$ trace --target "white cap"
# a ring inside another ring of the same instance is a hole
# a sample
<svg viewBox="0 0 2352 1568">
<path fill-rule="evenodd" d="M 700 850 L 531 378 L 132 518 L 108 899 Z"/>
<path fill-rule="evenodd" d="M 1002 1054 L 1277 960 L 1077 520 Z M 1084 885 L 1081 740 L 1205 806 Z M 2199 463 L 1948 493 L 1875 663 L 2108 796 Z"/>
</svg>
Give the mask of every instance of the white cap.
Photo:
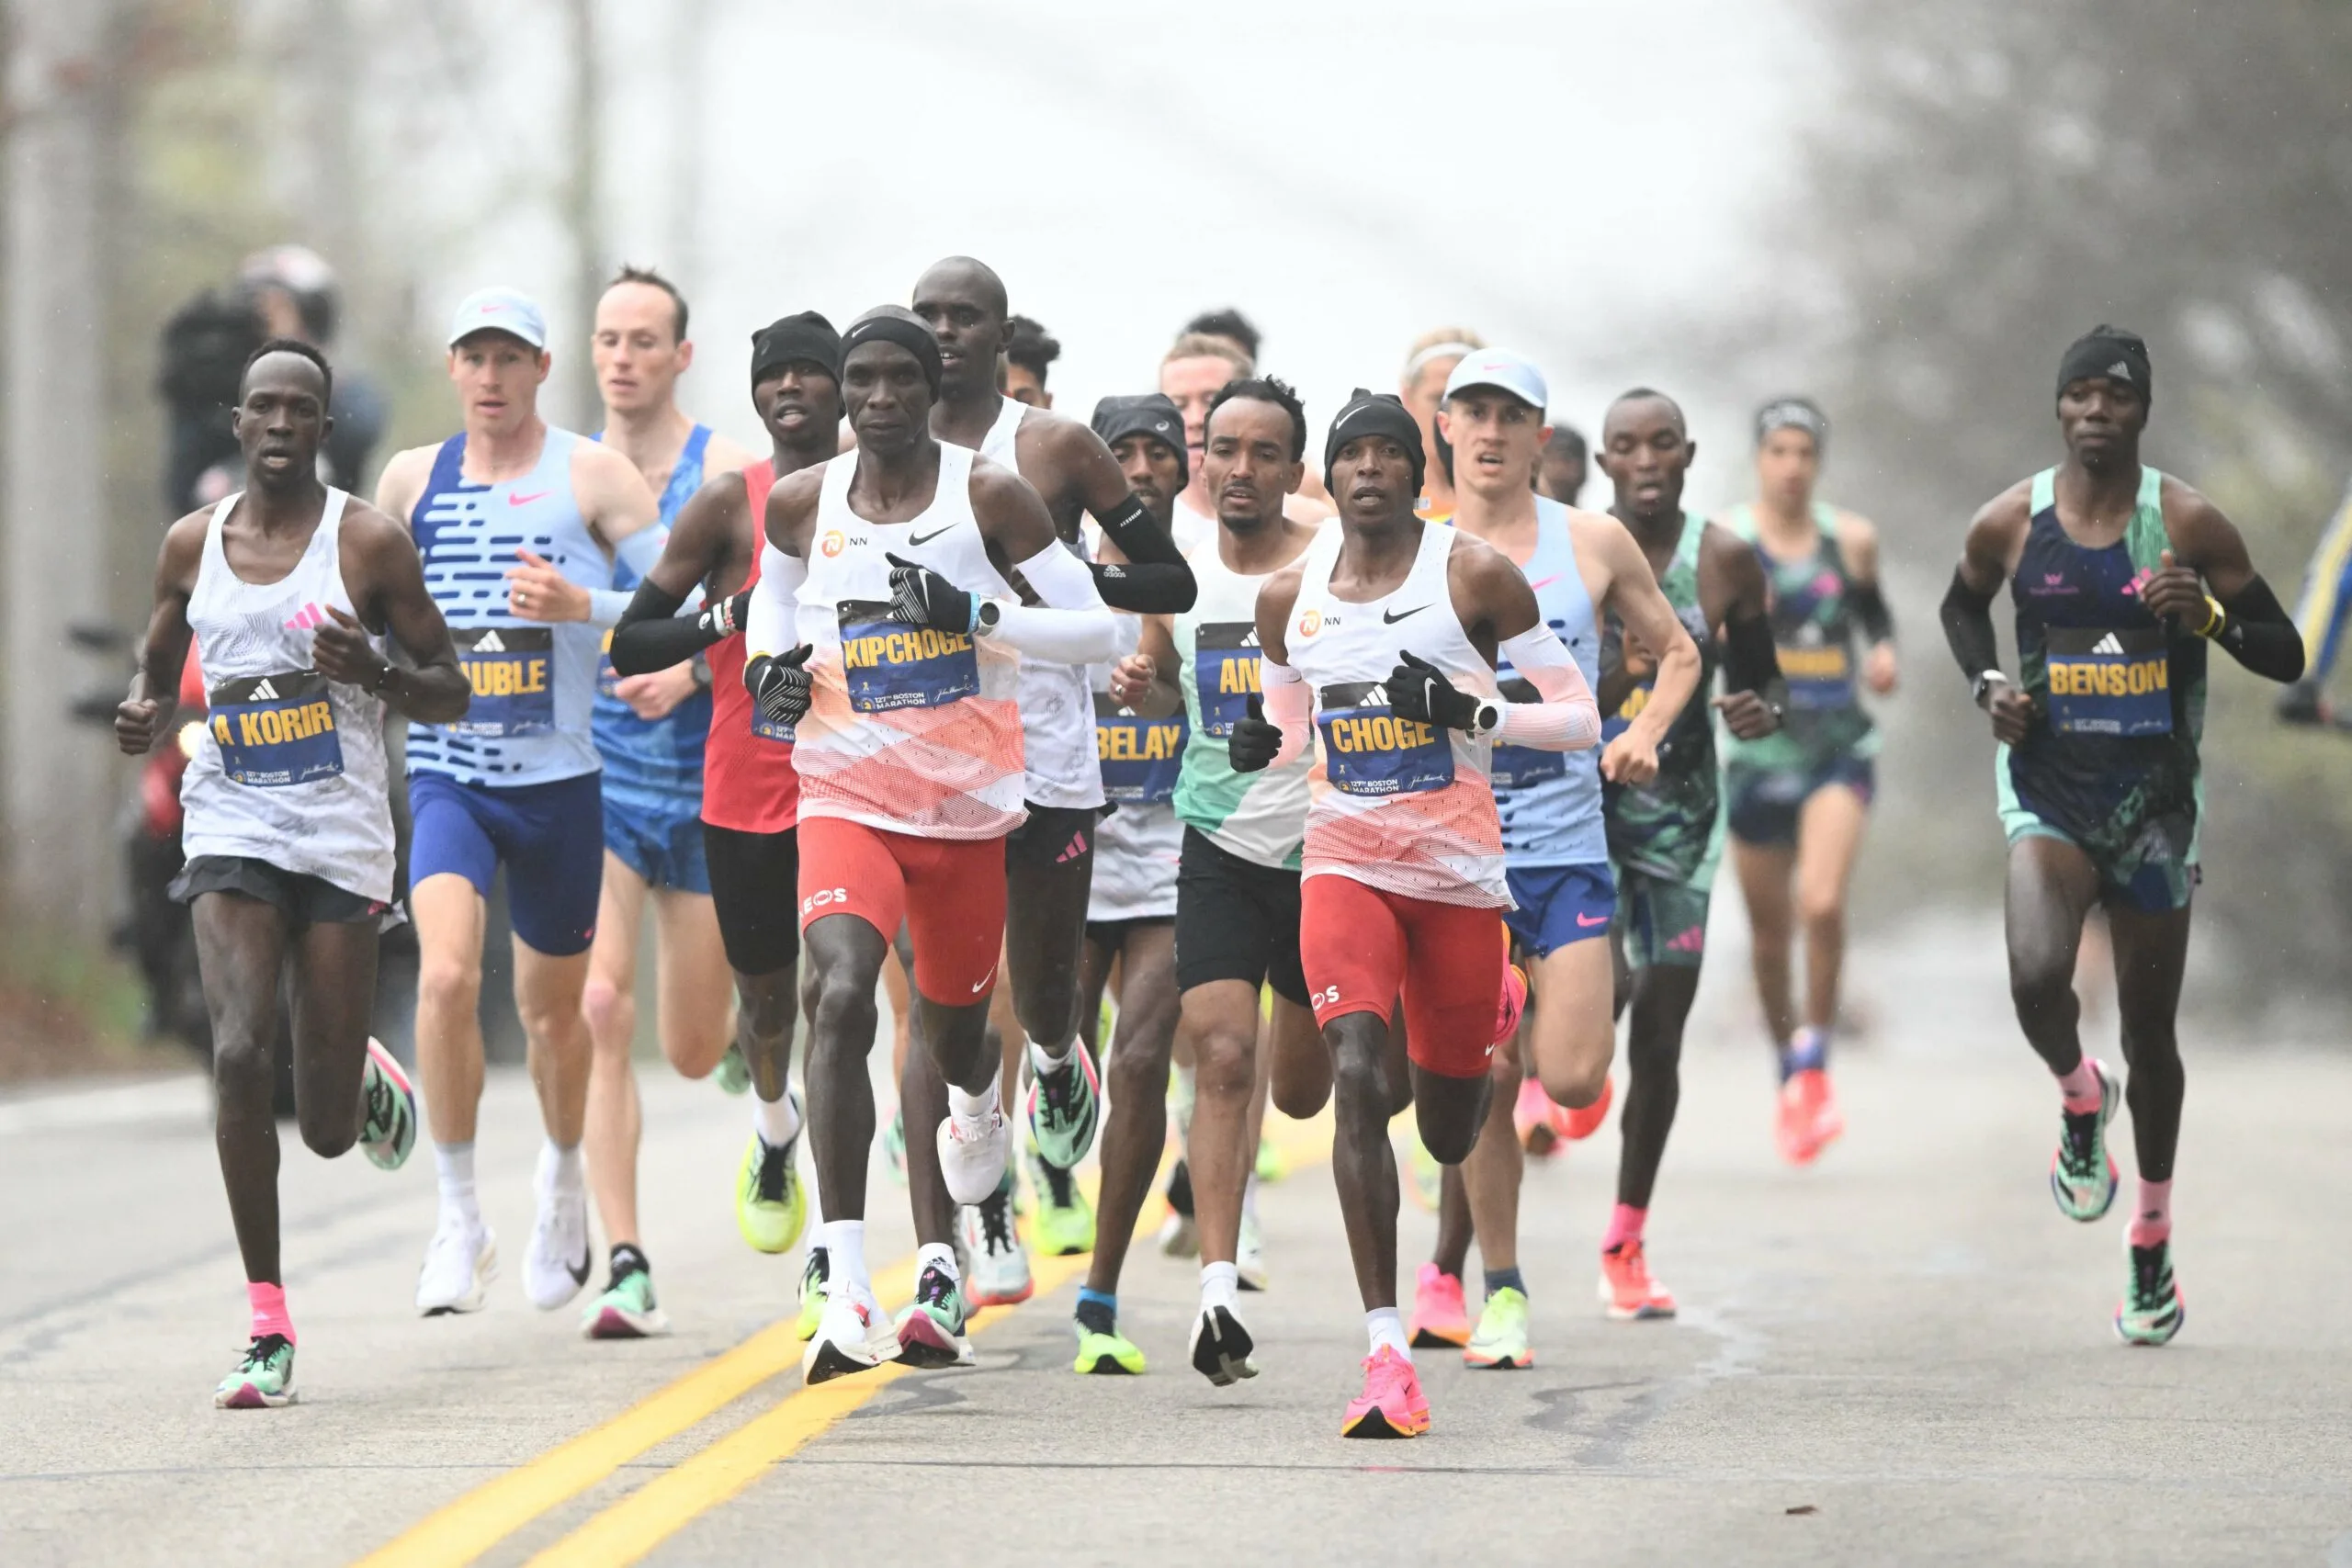
<svg viewBox="0 0 2352 1568">
<path fill-rule="evenodd" d="M 500 286 L 473 291 L 460 302 L 452 319 L 447 343 L 452 348 L 470 334 L 485 331 L 497 331 L 514 337 L 543 352 L 547 344 L 547 331 L 543 313 L 537 304 L 518 290 Z"/>
<path fill-rule="evenodd" d="M 1474 387 L 1498 388 L 1522 400 L 1541 413 L 1547 408 L 1548 393 L 1544 377 L 1532 361 L 1509 350 L 1488 348 L 1473 351 L 1462 359 L 1450 375 L 1442 395 L 1447 400 Z"/>
</svg>

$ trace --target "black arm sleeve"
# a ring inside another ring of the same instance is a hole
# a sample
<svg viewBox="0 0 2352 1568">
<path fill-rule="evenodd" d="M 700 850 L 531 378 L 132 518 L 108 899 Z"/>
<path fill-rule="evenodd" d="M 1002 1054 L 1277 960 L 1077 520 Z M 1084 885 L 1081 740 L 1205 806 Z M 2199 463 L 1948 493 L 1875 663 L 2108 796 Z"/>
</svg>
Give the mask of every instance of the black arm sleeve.
<svg viewBox="0 0 2352 1568">
<path fill-rule="evenodd" d="M 679 617 L 676 613 L 685 601 L 648 580 L 641 582 L 613 632 L 609 652 L 615 671 L 624 676 L 649 673 L 681 664 L 723 638 L 704 626 L 708 617 Z"/>
<path fill-rule="evenodd" d="M 1143 614 L 1180 614 L 1191 609 L 1196 599 L 1197 584 L 1189 566 L 1181 560 L 1171 564 L 1156 562 L 1140 564 L 1089 562 L 1103 604 L 1114 609 Z"/>
<path fill-rule="evenodd" d="M 1977 592 L 1969 585 L 1958 567 L 1940 607 L 1940 616 L 1950 648 L 1973 688 L 1979 676 L 1999 668 L 1999 652 L 1990 612 L 1993 595 Z"/>
<path fill-rule="evenodd" d="M 1184 564 L 1170 532 L 1153 520 L 1141 500 L 1130 492 L 1122 503 L 1112 508 L 1109 514 L 1095 514 L 1106 536 L 1135 564 Z"/>
<path fill-rule="evenodd" d="M 2306 666 L 2304 640 L 2265 580 L 2256 573 L 2233 601 L 2222 602 L 2229 622 L 2215 640 L 2245 668 L 2274 681 L 2289 683 L 2301 678 Z"/>
<path fill-rule="evenodd" d="M 1753 691 L 1776 708 L 1786 709 L 1786 684 L 1779 668 L 1770 622 L 1764 615 L 1751 615 L 1726 621 L 1724 667 L 1728 689 L 1734 692 Z"/>
<path fill-rule="evenodd" d="M 1891 615 L 1879 584 L 1873 581 L 1849 584 L 1846 596 L 1867 639 L 1871 644 L 1893 640 L 1894 629 Z"/>
</svg>

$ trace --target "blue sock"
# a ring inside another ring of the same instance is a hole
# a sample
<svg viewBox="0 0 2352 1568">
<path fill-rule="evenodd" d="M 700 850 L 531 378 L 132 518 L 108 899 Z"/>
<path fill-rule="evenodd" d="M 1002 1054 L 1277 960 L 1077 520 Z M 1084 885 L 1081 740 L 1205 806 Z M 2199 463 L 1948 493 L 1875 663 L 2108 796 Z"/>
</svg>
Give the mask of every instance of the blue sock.
<svg viewBox="0 0 2352 1568">
<path fill-rule="evenodd" d="M 1520 1268 L 1514 1267 L 1499 1269 L 1490 1268 L 1484 1269 L 1485 1294 L 1491 1298 L 1497 1292 L 1507 1288 L 1519 1291 L 1524 1297 L 1526 1287 Z"/>
<path fill-rule="evenodd" d="M 1075 1321 L 1090 1332 L 1107 1334 L 1115 1333 L 1116 1295 L 1081 1287 L 1074 1313 Z"/>
<path fill-rule="evenodd" d="M 1825 1067 L 1828 1043 L 1826 1032 L 1808 1027 L 1797 1030 L 1781 1058 L 1781 1076 L 1782 1083 L 1798 1071 L 1819 1070 Z"/>
</svg>

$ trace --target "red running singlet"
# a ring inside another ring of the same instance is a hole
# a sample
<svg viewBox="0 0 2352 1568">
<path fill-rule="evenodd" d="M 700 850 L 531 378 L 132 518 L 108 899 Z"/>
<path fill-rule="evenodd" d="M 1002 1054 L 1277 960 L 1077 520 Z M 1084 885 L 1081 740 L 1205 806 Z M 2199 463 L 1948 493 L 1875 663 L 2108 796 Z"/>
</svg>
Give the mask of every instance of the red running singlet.
<svg viewBox="0 0 2352 1568">
<path fill-rule="evenodd" d="M 713 707 L 705 757 L 702 819 L 713 826 L 750 833 L 776 833 L 797 826 L 799 785 L 791 740 L 765 734 L 742 680 L 747 655 L 741 633 L 710 646 L 705 656 L 712 675 Z M 775 478 L 773 457 L 753 462 L 742 470 L 752 524 L 751 567 L 743 586 L 747 590 L 757 584 L 765 541 L 764 509 Z"/>
</svg>

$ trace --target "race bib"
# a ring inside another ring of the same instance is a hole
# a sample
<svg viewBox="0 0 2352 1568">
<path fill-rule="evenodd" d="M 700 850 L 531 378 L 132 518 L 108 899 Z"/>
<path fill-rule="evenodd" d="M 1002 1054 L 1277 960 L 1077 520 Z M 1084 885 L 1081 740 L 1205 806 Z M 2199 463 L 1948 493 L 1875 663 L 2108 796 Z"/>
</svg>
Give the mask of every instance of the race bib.
<svg viewBox="0 0 2352 1568">
<path fill-rule="evenodd" d="M 1186 721 L 1182 714 L 1153 720 L 1123 710 L 1109 695 L 1098 692 L 1094 696 L 1095 723 L 1101 774 L 1106 798 L 1118 804 L 1166 804 L 1173 798 L 1186 738 Z"/>
<path fill-rule="evenodd" d="M 1255 622 L 1203 623 L 1196 627 L 1194 672 L 1204 733 L 1216 738 L 1229 738 L 1237 722 L 1246 716 L 1248 698 L 1260 694 L 1260 647 Z"/>
<path fill-rule="evenodd" d="M 765 718 L 755 702 L 751 708 L 752 732 L 755 738 L 786 745 L 794 744 L 796 737 L 796 727 L 789 725 L 780 725 Z"/>
<path fill-rule="evenodd" d="M 596 679 L 596 689 L 599 696 L 617 698 L 617 684 L 621 679 L 612 663 L 610 655 L 614 633 L 613 628 L 605 628 L 601 641 Z"/>
<path fill-rule="evenodd" d="M 1395 716 L 1383 683 L 1367 682 L 1326 685 L 1320 692 L 1317 718 L 1324 749 L 1327 779 L 1343 793 L 1363 796 L 1389 796 L 1439 790 L 1453 783 L 1454 775 L 1453 747 L 1440 728 Z"/>
<path fill-rule="evenodd" d="M 551 675 L 553 634 L 551 626 L 514 627 L 450 627 L 460 666 L 468 676 L 472 694 L 467 715 L 443 728 L 454 734 L 495 738 L 551 732 L 556 720 Z"/>
<path fill-rule="evenodd" d="M 2050 722 L 2054 730 L 2066 734 L 2131 737 L 2169 734 L 2173 728 L 2167 638 L 2158 628 L 2115 629 L 2052 627 L 2048 629 L 2045 660 Z"/>
<path fill-rule="evenodd" d="M 938 706 L 979 694 L 980 686 L 977 652 L 969 634 L 907 626 L 888 619 L 888 602 L 842 601 L 838 611 L 845 682 L 853 711 L 863 714 Z"/>
<path fill-rule="evenodd" d="M 1551 779 L 1565 777 L 1568 765 L 1566 752 L 1498 743 L 1490 750 L 1489 775 L 1494 787 L 1499 790 L 1523 789 Z M 1498 682 L 1499 694 L 1507 702 L 1535 703 L 1543 699 L 1530 681 L 1514 677 Z"/>
<path fill-rule="evenodd" d="M 1812 646 L 1781 645 L 1776 649 L 1777 661 L 1787 685 L 1790 707 L 1800 709 L 1825 709 L 1852 706 L 1855 697 L 1849 649 L 1843 645 Z"/>
<path fill-rule="evenodd" d="M 283 787 L 342 774 L 345 769 L 325 676 L 313 669 L 222 682 L 208 694 L 209 724 L 221 757 L 224 775 L 232 783 L 257 787 Z"/>
</svg>

